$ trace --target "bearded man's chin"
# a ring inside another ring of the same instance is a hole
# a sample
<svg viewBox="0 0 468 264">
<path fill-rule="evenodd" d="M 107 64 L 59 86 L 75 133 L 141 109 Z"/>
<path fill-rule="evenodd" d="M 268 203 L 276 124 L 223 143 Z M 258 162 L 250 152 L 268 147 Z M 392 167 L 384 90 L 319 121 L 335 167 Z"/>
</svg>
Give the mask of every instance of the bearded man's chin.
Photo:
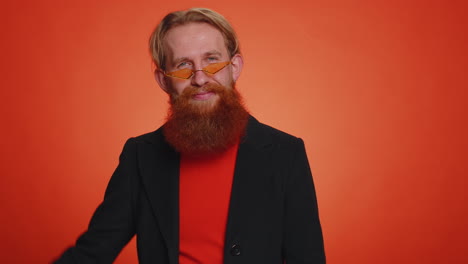
<svg viewBox="0 0 468 264">
<path fill-rule="evenodd" d="M 164 135 L 168 143 L 181 153 L 192 156 L 203 156 L 220 153 L 237 143 L 245 131 L 246 126 L 249 114 L 245 109 L 240 95 L 236 89 L 227 89 L 218 85 L 211 85 L 203 89 L 206 91 L 215 93 L 207 100 L 197 100 L 192 97 L 200 92 L 199 88 L 195 88 L 187 87 L 182 95 L 172 98 L 167 121 L 163 128 Z"/>
</svg>

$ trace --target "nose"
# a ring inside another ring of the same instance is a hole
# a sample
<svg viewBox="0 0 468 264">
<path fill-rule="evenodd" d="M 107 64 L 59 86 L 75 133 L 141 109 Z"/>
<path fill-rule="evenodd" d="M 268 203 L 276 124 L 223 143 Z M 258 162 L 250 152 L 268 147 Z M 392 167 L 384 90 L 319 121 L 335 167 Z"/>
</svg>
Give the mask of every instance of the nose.
<svg viewBox="0 0 468 264">
<path fill-rule="evenodd" d="M 191 84 L 194 86 L 201 87 L 208 83 L 209 79 L 209 78 L 206 73 L 201 70 L 195 70 L 191 79 Z"/>
</svg>

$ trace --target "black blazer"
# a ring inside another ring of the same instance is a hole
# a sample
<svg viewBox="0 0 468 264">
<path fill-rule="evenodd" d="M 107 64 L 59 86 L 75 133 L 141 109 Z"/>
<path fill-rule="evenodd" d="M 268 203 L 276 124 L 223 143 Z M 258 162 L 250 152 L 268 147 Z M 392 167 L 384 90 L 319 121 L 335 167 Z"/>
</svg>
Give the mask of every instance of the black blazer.
<svg viewBox="0 0 468 264">
<path fill-rule="evenodd" d="M 282 264 L 284 260 L 289 264 L 309 263 L 314 264 L 325 264 L 325 259 L 322 234 L 318 213 L 315 191 L 305 150 L 302 140 L 260 123 L 255 118 L 250 117 L 247 128 L 246 135 L 240 143 L 234 174 L 225 239 L 224 264 Z M 139 262 L 143 264 L 178 264 L 179 229 L 178 191 L 179 181 L 179 154 L 165 142 L 161 129 L 152 132 L 135 138 L 130 138 L 126 143 L 120 156 L 120 162 L 109 183 L 103 201 L 94 214 L 87 230 L 77 241 L 75 246 L 68 249 L 55 263 L 112 263 L 121 250 L 136 233 Z"/>
</svg>

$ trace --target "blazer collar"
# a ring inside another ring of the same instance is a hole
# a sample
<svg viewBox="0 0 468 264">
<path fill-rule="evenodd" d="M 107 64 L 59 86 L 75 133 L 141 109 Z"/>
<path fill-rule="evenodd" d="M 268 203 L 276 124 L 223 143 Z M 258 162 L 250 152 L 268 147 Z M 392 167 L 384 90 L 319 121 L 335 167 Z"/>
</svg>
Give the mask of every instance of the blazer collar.
<svg viewBox="0 0 468 264">
<path fill-rule="evenodd" d="M 270 135 L 264 132 L 266 130 L 262 129 L 265 125 L 261 123 L 254 117 L 250 115 L 246 129 L 246 134 L 240 144 L 248 144 L 253 146 L 256 148 L 261 148 L 267 146 L 271 143 L 271 139 Z M 155 145 L 156 148 L 162 146 L 162 150 L 166 151 L 168 147 L 169 148 L 173 149 L 166 143 L 162 134 L 162 126 L 159 129 L 149 134 L 145 139 L 146 142 Z"/>
</svg>

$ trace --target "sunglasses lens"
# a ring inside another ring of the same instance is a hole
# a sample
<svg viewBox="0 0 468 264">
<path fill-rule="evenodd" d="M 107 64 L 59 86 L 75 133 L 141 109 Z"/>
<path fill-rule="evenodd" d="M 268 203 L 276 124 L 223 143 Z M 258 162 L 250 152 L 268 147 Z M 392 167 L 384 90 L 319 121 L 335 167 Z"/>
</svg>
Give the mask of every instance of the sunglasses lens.
<svg viewBox="0 0 468 264">
<path fill-rule="evenodd" d="M 203 71 L 211 74 L 215 74 L 216 73 L 222 69 L 231 62 L 230 61 L 226 62 L 214 63 L 210 64 L 204 68 L 203 67 Z"/>
<path fill-rule="evenodd" d="M 188 79 L 190 78 L 192 74 L 192 70 L 187 68 L 188 69 L 183 69 L 171 72 L 166 74 L 167 75 L 173 77 L 184 79 Z"/>
<path fill-rule="evenodd" d="M 230 60 L 226 62 L 214 63 L 208 65 L 201 70 L 209 74 L 214 74 L 216 73 L 225 67 L 229 64 L 230 64 Z M 168 76 L 183 79 L 188 79 L 192 76 L 194 72 L 192 69 L 186 68 L 185 69 L 181 69 L 173 72 L 165 73 Z"/>
</svg>

